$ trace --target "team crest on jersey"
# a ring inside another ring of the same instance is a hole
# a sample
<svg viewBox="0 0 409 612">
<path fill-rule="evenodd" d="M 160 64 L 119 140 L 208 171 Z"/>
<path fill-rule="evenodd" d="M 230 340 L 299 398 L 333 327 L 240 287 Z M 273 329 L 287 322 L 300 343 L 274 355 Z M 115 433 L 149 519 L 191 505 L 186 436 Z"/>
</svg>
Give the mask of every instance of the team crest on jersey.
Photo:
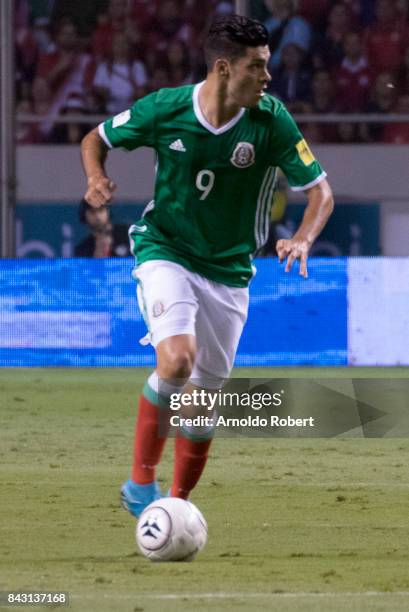
<svg viewBox="0 0 409 612">
<path fill-rule="evenodd" d="M 231 163 L 238 168 L 246 168 L 253 164 L 255 160 L 255 154 L 254 145 L 250 143 L 246 142 L 239 142 L 236 146 L 233 152 L 231 159 Z"/>
</svg>

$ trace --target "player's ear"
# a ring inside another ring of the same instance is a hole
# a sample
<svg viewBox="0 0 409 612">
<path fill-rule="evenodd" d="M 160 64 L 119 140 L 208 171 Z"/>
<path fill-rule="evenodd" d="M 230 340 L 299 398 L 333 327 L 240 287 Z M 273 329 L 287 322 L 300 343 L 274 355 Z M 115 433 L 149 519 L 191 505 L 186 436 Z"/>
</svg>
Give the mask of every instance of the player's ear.
<svg viewBox="0 0 409 612">
<path fill-rule="evenodd" d="M 227 60 L 223 59 L 217 59 L 214 65 L 214 69 L 217 74 L 221 77 L 224 78 L 228 76 L 230 71 L 229 68 L 229 63 Z"/>
</svg>

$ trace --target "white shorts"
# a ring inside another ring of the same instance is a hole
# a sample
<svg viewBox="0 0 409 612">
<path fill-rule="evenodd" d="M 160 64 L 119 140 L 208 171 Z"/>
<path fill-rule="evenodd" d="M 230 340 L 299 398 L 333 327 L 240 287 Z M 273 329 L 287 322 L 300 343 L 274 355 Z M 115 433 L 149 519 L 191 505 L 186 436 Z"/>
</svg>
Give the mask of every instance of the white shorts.
<svg viewBox="0 0 409 612">
<path fill-rule="evenodd" d="M 231 287 L 212 281 L 177 264 L 166 260 L 154 260 L 143 263 L 135 269 L 133 276 L 138 282 L 137 293 L 139 306 L 150 333 L 140 342 L 144 344 L 151 343 L 155 348 L 164 339 L 175 335 L 188 334 L 196 336 L 197 352 L 191 380 L 200 385 L 215 388 L 223 384 L 223 380 L 229 377 L 233 364 L 239 340 L 247 318 L 249 295 L 248 288 Z"/>
</svg>

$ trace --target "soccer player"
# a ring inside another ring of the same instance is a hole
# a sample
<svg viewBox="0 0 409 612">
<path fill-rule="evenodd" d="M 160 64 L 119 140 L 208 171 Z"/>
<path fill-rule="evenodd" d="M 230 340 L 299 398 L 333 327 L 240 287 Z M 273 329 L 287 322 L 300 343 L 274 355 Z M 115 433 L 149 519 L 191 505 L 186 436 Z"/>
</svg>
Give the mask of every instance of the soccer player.
<svg viewBox="0 0 409 612">
<path fill-rule="evenodd" d="M 137 264 L 134 275 L 138 282 L 138 300 L 149 331 L 147 338 L 156 349 L 157 367 L 147 380 L 139 402 L 131 479 L 121 487 L 122 504 L 137 517 L 150 502 L 162 496 L 156 481 L 156 471 L 166 439 L 166 431 L 159 431 L 159 425 L 172 393 L 179 392 L 188 380 L 197 388 L 218 389 L 230 375 L 240 336 L 247 317 L 249 283 L 253 275 L 252 254 L 267 240 L 270 206 L 278 166 L 285 173 L 293 190 L 306 192 L 308 202 L 301 225 L 292 238 L 277 241 L 279 261 L 287 260 L 285 270 L 290 271 L 295 260 L 300 260 L 300 274 L 307 278 L 307 258 L 310 247 L 324 226 L 333 208 L 333 198 L 326 176 L 282 102 L 263 92 L 270 79 L 267 67 L 269 58 L 268 35 L 262 23 L 237 15 L 219 17 L 212 23 L 204 48 L 208 72 L 206 80 L 199 84 L 159 90 L 139 100 L 128 110 L 104 122 L 86 136 L 82 144 L 83 165 L 89 182 L 85 198 L 91 206 L 100 207 L 111 201 L 116 185 L 105 173 L 104 163 L 108 150 L 117 146 L 132 150 L 140 146 L 153 147 L 157 155 L 157 169 L 154 200 L 148 205 L 141 220 L 130 228 L 130 235 Z M 170 495 L 186 499 L 198 481 L 205 466 L 213 432 L 210 428 L 179 428 L 175 443 L 174 475 Z"/>
</svg>

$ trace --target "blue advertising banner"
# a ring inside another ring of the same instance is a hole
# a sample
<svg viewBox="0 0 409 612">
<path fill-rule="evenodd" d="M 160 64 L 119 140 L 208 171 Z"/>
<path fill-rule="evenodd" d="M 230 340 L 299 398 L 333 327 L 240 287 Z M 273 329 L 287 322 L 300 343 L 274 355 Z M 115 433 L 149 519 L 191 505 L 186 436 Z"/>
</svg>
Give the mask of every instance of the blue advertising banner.
<svg viewBox="0 0 409 612">
<path fill-rule="evenodd" d="M 141 346 L 138 340 L 146 334 L 145 325 L 138 309 L 135 293 L 136 286 L 131 277 L 133 258 L 115 258 L 111 259 L 50 259 L 0 260 L 0 280 L 2 288 L 0 299 L 0 366 L 154 366 L 154 348 Z M 239 347 L 236 364 L 242 366 L 307 365 L 345 365 L 347 361 L 347 260 L 342 258 L 310 260 L 308 281 L 299 276 L 296 269 L 287 275 L 275 259 L 256 259 L 257 273 L 252 282 L 249 316 Z"/>
<path fill-rule="evenodd" d="M 318 365 L 347 365 L 347 258 L 310 258 L 308 266 L 309 276 L 308 281 L 298 275 L 298 263 L 289 274 L 284 272 L 284 267 L 274 259 L 256 259 L 257 273 L 250 286 L 250 304 L 248 321 L 239 345 L 236 361 L 237 366 Z"/>
</svg>

